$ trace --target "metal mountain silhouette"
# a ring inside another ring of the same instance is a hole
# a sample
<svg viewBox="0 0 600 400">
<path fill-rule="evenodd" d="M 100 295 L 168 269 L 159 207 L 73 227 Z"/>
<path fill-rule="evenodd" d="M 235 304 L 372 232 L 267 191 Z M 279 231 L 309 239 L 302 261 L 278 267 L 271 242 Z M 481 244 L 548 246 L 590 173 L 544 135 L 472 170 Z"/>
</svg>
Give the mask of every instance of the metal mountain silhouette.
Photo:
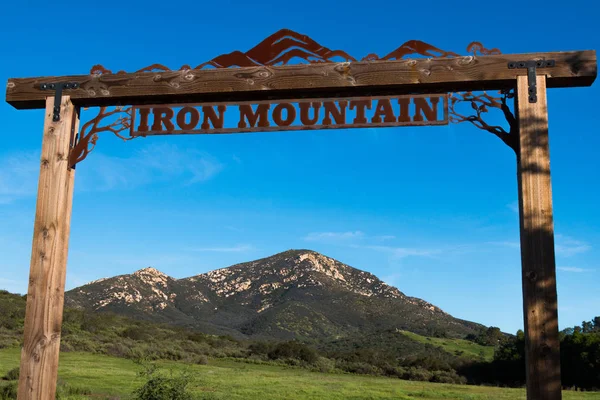
<svg viewBox="0 0 600 400">
<path fill-rule="evenodd" d="M 293 58 L 299 58 L 311 63 L 322 62 L 333 62 L 333 58 L 338 57 L 346 61 L 356 61 L 356 59 L 343 50 L 332 50 L 323 46 L 308 36 L 288 29 L 282 29 L 271 35 L 247 52 L 236 51 L 221 55 L 196 67 L 200 69 L 209 66 L 219 68 L 261 66 L 287 65 Z M 361 60 L 365 61 L 401 59 L 409 55 L 419 55 L 429 57 L 459 57 L 457 53 L 445 51 L 419 40 L 409 40 L 393 51 L 381 58 L 375 54 L 370 54 Z"/>
<path fill-rule="evenodd" d="M 306 35 L 303 35 L 288 29 L 282 29 L 271 35 L 247 52 L 236 51 L 226 54 L 221 55 L 197 67 L 199 69 L 209 66 L 220 68 L 226 68 L 234 66 L 242 67 L 257 66 L 270 66 L 287 64 L 292 59 L 297 57 L 309 62 L 328 62 L 335 57 L 340 57 L 347 61 L 356 61 L 355 58 L 340 50 L 332 50 L 321 45 Z"/>
<path fill-rule="evenodd" d="M 249 50 L 244 52 L 238 50 L 218 56 L 200 65 L 193 69 L 269 66 L 277 66 L 290 64 L 290 61 L 299 59 L 311 63 L 329 63 L 342 61 L 347 62 L 357 61 L 357 59 L 342 50 L 332 50 L 322 45 L 308 36 L 289 29 L 281 29 L 268 37 Z M 361 61 L 375 61 L 398 60 L 411 56 L 419 56 L 433 58 L 461 57 L 457 53 L 446 51 L 422 41 L 418 40 L 408 40 L 399 47 L 382 57 L 372 53 L 362 58 Z M 479 42 L 472 42 L 467 47 L 467 52 L 484 55 L 501 54 L 497 48 L 487 49 Z M 168 67 L 161 64 L 153 64 L 135 72 L 171 71 Z M 99 64 L 93 66 L 90 73 L 94 75 L 112 74 L 112 71 Z M 185 64 L 178 70 L 190 70 L 192 66 Z M 124 71 L 120 71 L 116 74 L 127 73 Z"/>
</svg>

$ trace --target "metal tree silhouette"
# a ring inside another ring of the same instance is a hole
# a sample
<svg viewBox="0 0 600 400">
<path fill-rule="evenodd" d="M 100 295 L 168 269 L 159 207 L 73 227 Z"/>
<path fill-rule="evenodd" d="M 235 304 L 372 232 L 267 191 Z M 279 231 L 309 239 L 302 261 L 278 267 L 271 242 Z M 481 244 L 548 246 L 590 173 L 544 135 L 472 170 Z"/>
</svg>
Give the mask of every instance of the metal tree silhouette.
<svg viewBox="0 0 600 400">
<path fill-rule="evenodd" d="M 481 94 L 476 95 L 472 92 L 452 93 L 449 99 L 449 116 L 450 122 L 456 123 L 469 122 L 478 128 L 491 133 L 495 135 L 516 152 L 517 151 L 518 141 L 517 121 L 506 100 L 514 98 L 514 89 L 500 91 L 501 96 L 497 97 L 492 96 L 484 92 Z M 508 123 L 509 127 L 508 132 L 504 127 L 497 125 L 491 125 L 485 121 L 490 109 L 497 109 L 501 110 Z M 475 114 L 468 114 L 457 111 L 457 106 L 463 103 L 469 103 Z"/>
</svg>

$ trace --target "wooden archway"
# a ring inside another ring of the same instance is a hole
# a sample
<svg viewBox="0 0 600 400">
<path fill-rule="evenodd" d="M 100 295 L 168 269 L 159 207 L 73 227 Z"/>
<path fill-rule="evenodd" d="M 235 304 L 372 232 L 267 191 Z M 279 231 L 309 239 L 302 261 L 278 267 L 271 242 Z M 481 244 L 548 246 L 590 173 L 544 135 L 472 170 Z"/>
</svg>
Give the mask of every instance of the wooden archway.
<svg viewBox="0 0 600 400">
<path fill-rule="evenodd" d="M 18 396 L 20 400 L 54 399 L 56 385 L 75 166 L 92 151 L 100 132 L 112 132 L 126 139 L 125 130 L 139 135 L 185 133 L 186 129 L 175 132 L 168 125 L 168 110 L 153 132 L 139 130 L 135 122 L 136 110 L 150 110 L 149 104 L 167 109 L 195 102 L 218 107 L 225 104 L 322 103 L 325 98 L 341 107 L 341 98 L 367 100 L 400 96 L 406 101 L 416 95 L 440 96 L 448 108 L 448 93 L 462 93 L 450 100 L 450 107 L 458 100 L 471 103 L 477 115 L 453 114 L 455 122 L 467 121 L 498 136 L 515 151 L 517 156 L 527 377 L 527 398 L 531 400 L 556 400 L 561 398 L 561 392 L 553 222 L 548 140 L 547 88 L 590 86 L 597 76 L 596 51 L 578 51 L 503 55 L 496 49 L 487 49 L 475 41 L 468 48 L 469 55 L 461 56 L 415 40 L 409 41 L 385 56 L 369 55 L 358 61 L 344 51 L 327 49 L 308 37 L 283 29 L 248 51 L 224 54 L 193 68 L 187 65 L 175 70 L 156 64 L 132 73 L 114 73 L 101 66 L 94 66 L 90 74 L 70 76 L 8 79 L 6 101 L 18 109 L 46 109 L 29 284 Z M 246 121 L 256 129 L 239 125 L 235 131 L 289 129 L 289 106 L 280 106 L 287 109 L 287 117 L 271 116 L 275 124 L 269 128 L 269 118 L 261 125 L 259 114 Z M 365 125 L 390 126 L 403 125 L 395 113 L 392 119 L 385 99 L 375 107 L 377 114 Z M 510 131 L 487 125 L 481 116 L 490 106 L 504 110 L 511 127 Z M 474 96 L 471 91 L 504 91 L 515 98 L 515 113 L 511 113 L 504 101 L 487 95 Z M 101 106 L 99 115 L 79 129 L 79 109 Z M 357 126 L 356 119 L 350 124 L 344 123 L 324 123 L 311 129 Z M 438 118 L 431 109 L 425 123 L 447 123 L 447 114 Z M 215 133 L 216 113 L 206 126 L 193 133 Z M 407 125 L 418 125 L 425 120 L 413 116 Z M 309 62 L 290 66 L 288 61 L 302 59 Z M 182 125 L 189 130 L 194 111 Z M 121 113 L 116 120 L 107 123 L 103 118 Z M 108 112 L 110 106 L 120 106 Z"/>
</svg>

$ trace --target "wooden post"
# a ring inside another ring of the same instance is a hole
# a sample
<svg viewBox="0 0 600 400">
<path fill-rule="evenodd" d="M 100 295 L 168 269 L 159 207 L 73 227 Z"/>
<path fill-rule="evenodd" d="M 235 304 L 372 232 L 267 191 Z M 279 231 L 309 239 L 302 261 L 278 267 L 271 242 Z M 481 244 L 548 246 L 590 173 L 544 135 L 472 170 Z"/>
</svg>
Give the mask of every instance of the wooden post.
<svg viewBox="0 0 600 400">
<path fill-rule="evenodd" d="M 555 263 L 553 217 L 549 155 L 547 102 L 546 93 L 546 76 L 537 76 L 537 103 L 529 103 L 528 82 L 527 76 L 519 76 L 517 82 L 517 115 L 519 126 L 518 170 L 522 271 L 525 336 L 526 340 L 526 375 L 528 400 L 561 400 L 560 358 L 558 328 L 556 278 Z"/>
<path fill-rule="evenodd" d="M 29 283 L 24 330 L 24 344 L 21 355 L 18 400 L 51 400 L 55 398 L 64 297 L 64 293 L 74 178 L 75 170 L 67 168 L 71 137 L 77 131 L 79 123 L 78 112 L 71 102 L 69 96 L 63 96 L 61 103 L 60 121 L 53 122 L 54 97 L 46 99 L 46 107 L 37 202 L 34 229 Z"/>
</svg>

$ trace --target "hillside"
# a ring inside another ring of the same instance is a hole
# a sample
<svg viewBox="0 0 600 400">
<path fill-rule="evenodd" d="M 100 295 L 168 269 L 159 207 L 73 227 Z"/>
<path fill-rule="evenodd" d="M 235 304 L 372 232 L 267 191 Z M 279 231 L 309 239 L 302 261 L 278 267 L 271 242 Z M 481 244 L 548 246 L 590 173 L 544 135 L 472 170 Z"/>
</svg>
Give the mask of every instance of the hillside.
<svg viewBox="0 0 600 400">
<path fill-rule="evenodd" d="M 485 361 L 480 358 L 459 355 L 445 351 L 440 347 L 412 339 L 398 332 L 390 332 L 322 342 L 311 346 L 294 341 L 276 341 L 236 340 L 230 337 L 209 335 L 191 329 L 170 324 L 159 324 L 154 322 L 136 320 L 106 312 L 100 313 L 66 308 L 62 324 L 61 353 L 82 352 L 107 355 L 130 359 L 171 360 L 194 364 L 204 364 L 210 359 L 237 359 L 252 363 L 295 366 L 318 371 L 332 371 L 374 375 L 384 375 L 419 380 L 442 382 L 465 382 L 466 378 L 457 373 L 459 367 Z M 22 344 L 25 297 L 0 290 L 0 348 L 17 348 Z M 450 342 L 454 339 L 442 339 Z"/>
<path fill-rule="evenodd" d="M 525 384 L 524 333 L 513 336 L 500 336 L 500 341 L 495 348 L 459 339 L 427 337 L 396 329 L 344 338 L 325 340 L 309 345 L 294 341 L 276 341 L 236 340 L 230 337 L 209 335 L 175 325 L 136 320 L 106 312 L 95 312 L 66 308 L 64 314 L 61 343 L 61 363 L 64 353 L 81 352 L 116 356 L 120 358 L 181 361 L 187 364 L 204 364 L 212 360 L 242 360 L 247 363 L 299 367 L 316 371 L 390 376 L 410 380 L 518 386 Z M 563 386 L 594 390 L 600 387 L 600 316 L 561 332 L 561 363 Z M 18 354 L 18 347 L 22 344 L 25 297 L 0 290 L 0 349 L 13 350 Z M 482 330 L 474 340 L 487 342 L 498 340 L 496 328 Z"/>
<path fill-rule="evenodd" d="M 252 364 L 226 360 L 211 359 L 207 365 L 188 365 L 164 361 L 157 364 L 167 377 L 172 370 L 175 376 L 184 371 L 195 377 L 191 389 L 199 400 L 312 400 L 316 399 L 339 400 L 380 400 L 403 399 L 438 400 L 525 400 L 525 390 L 484 386 L 472 386 L 410 381 L 379 377 L 334 373 L 319 373 L 301 369 L 280 366 Z M 86 400 L 132 399 L 131 392 L 144 381 L 139 376 L 140 366 L 129 360 L 85 353 L 61 353 L 59 369 L 60 383 L 59 388 L 73 388 L 90 395 L 69 395 L 68 400 Z M 0 349 L 0 377 L 4 375 L 19 363 L 19 349 Z M 563 400 L 598 400 L 598 393 L 588 392 L 563 391 Z M 0 388 L 10 383 L 0 381 Z"/>
<path fill-rule="evenodd" d="M 191 327 L 212 334 L 227 334 L 238 338 L 279 339 L 298 339 L 310 342 L 345 338 L 398 329 L 422 335 L 461 338 L 481 330 L 481 325 L 457 319 L 423 300 L 407 296 L 396 288 L 388 285 L 370 273 L 353 268 L 338 261 L 310 250 L 290 250 L 270 257 L 217 270 L 184 279 L 174 279 L 153 268 L 142 269 L 132 274 L 99 280 L 67 292 L 66 306 L 93 311 L 107 311 L 130 317 Z"/>
</svg>

